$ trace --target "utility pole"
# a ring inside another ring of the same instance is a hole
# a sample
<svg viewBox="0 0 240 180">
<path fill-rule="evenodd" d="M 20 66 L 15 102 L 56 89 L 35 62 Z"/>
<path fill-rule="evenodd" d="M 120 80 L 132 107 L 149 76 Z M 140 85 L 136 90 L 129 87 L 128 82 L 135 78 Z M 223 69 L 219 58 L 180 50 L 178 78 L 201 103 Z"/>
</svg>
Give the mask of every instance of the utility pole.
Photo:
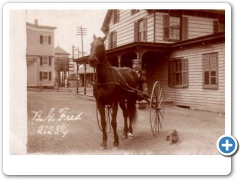
<svg viewBox="0 0 240 180">
<path fill-rule="evenodd" d="M 77 48 L 73 46 L 72 47 L 72 57 L 73 61 L 75 58 L 74 54 L 76 54 L 73 52 L 77 51 L 77 58 L 79 58 L 79 48 Z M 79 70 L 79 65 L 77 62 L 77 86 L 76 93 L 77 95 L 79 91 L 78 86 L 79 88 L 79 72 L 78 74 Z"/>
<path fill-rule="evenodd" d="M 78 27 L 77 28 L 77 35 L 80 35 L 81 37 L 82 51 L 82 58 L 84 56 L 83 43 L 83 36 L 86 36 L 87 34 L 87 29 L 82 27 L 82 26 Z M 86 62 L 84 62 L 84 95 L 86 95 Z"/>
</svg>

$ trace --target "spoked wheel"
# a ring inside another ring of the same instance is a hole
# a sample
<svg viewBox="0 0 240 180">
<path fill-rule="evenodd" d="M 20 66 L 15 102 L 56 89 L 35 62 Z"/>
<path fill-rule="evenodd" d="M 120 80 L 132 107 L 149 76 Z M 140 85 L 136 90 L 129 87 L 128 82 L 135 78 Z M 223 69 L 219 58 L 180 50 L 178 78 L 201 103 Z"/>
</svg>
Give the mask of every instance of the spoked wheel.
<svg viewBox="0 0 240 180">
<path fill-rule="evenodd" d="M 163 98 L 162 93 L 162 89 L 159 81 L 156 81 L 153 87 L 151 95 L 150 104 L 150 123 L 152 132 L 154 137 L 158 137 L 159 135 L 160 129 L 162 128 L 163 124 L 164 111 L 164 107 L 162 106 Z"/>
<path fill-rule="evenodd" d="M 112 129 L 111 128 L 111 122 L 112 112 L 112 108 L 108 105 L 106 105 L 105 108 L 105 113 L 106 123 L 106 127 L 107 133 L 110 133 Z M 100 130 L 102 131 L 101 118 L 100 111 L 99 113 L 98 108 L 96 108 L 97 122 Z"/>
</svg>

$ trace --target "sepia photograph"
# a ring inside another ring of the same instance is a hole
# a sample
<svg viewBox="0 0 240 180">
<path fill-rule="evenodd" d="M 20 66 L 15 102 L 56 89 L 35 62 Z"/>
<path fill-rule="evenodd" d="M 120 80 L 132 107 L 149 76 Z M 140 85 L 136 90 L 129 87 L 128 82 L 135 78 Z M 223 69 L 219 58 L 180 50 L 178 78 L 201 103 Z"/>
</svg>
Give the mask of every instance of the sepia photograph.
<svg viewBox="0 0 240 180">
<path fill-rule="evenodd" d="M 10 66 L 10 80 L 21 81 L 21 86 L 13 86 L 10 101 L 20 96 L 23 100 L 20 107 L 16 105 L 10 108 L 9 137 L 9 155 L 28 155 L 27 157 L 38 157 L 56 155 L 85 155 L 89 157 L 109 155 L 117 155 L 126 155 L 130 157 L 137 155 L 144 155 L 151 158 L 155 156 L 169 155 L 210 155 L 215 158 L 221 156 L 215 144 L 220 137 L 228 132 L 225 114 L 226 106 L 226 81 L 225 59 L 229 54 L 226 50 L 226 37 L 225 28 L 230 33 L 227 23 L 232 20 L 226 17 L 228 7 L 220 4 L 215 9 L 213 3 L 208 9 L 203 6 L 197 6 L 173 8 L 167 4 L 162 8 L 148 5 L 145 10 L 143 5 L 138 9 L 133 9 L 132 4 L 128 8 L 108 6 L 100 8 L 61 8 L 38 8 L 34 7 L 19 9 L 13 8 L 9 9 Z M 23 113 L 22 120 L 18 122 L 14 113 L 18 111 Z M 21 48 L 19 59 L 11 58 L 12 53 L 16 55 Z M 15 39 L 22 43 L 14 46 Z M 21 91 L 23 96 L 12 93 Z M 16 75 L 16 71 L 21 71 L 21 75 Z M 20 128 L 23 133 L 19 136 Z M 14 33 L 18 29 L 19 34 Z M 12 62 L 15 67 L 11 67 Z"/>
</svg>

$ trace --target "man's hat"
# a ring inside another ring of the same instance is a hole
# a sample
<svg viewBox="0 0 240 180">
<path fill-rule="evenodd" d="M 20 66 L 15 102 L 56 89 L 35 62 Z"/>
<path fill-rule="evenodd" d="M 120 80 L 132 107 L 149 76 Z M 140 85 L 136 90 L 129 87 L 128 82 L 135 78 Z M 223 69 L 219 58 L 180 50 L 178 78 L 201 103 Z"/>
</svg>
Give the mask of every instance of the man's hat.
<svg viewBox="0 0 240 180">
<path fill-rule="evenodd" d="M 131 61 L 133 62 L 131 63 L 139 63 L 141 62 L 137 59 L 135 59 Z"/>
</svg>

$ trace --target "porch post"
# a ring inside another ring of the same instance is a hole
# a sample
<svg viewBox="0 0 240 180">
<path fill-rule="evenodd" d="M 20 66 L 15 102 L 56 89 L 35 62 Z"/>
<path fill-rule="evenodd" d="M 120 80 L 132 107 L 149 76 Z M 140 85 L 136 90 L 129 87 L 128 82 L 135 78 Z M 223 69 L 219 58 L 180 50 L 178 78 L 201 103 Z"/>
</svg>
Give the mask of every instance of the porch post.
<svg viewBox="0 0 240 180">
<path fill-rule="evenodd" d="M 137 56 L 137 58 L 140 62 L 140 69 L 142 69 L 142 59 L 143 55 L 146 51 L 145 50 L 137 49 L 135 52 Z"/>
<path fill-rule="evenodd" d="M 118 62 L 118 67 L 121 67 L 121 58 L 122 54 L 117 54 Z"/>
</svg>

